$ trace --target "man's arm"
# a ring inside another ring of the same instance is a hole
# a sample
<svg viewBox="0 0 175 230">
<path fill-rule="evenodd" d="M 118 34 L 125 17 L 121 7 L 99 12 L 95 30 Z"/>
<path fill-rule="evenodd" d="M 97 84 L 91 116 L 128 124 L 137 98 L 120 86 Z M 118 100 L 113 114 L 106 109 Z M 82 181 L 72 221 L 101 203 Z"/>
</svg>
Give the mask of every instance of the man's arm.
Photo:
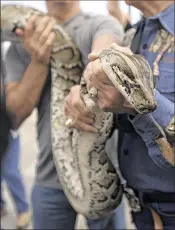
<svg viewBox="0 0 175 230">
<path fill-rule="evenodd" d="M 131 24 L 129 15 L 121 10 L 120 6 L 120 2 L 118 1 L 113 1 L 109 0 L 107 3 L 107 5 L 108 13 L 117 19 L 122 25 L 125 31 L 126 31 L 132 27 Z"/>
<path fill-rule="evenodd" d="M 26 53 L 22 47 L 12 44 L 9 50 L 6 55 L 5 59 L 6 73 L 6 80 L 7 102 L 7 106 L 8 110 L 11 115 L 15 128 L 18 128 L 21 123 L 29 116 L 38 102 L 40 97 L 41 92 L 46 81 L 47 76 L 48 72 L 48 67 L 50 59 L 51 46 L 55 38 L 55 34 L 51 31 L 56 21 L 47 17 L 42 18 L 39 24 L 36 28 L 34 27 L 36 18 L 36 16 L 32 16 L 28 21 L 24 32 L 20 30 L 18 30 L 15 32 L 24 37 L 24 48 L 28 51 L 27 55 L 21 55 Z M 28 54 L 32 58 L 29 65 L 26 70 L 26 59 L 28 59 Z M 17 49 L 18 46 L 20 50 Z"/>
<path fill-rule="evenodd" d="M 7 84 L 6 88 L 7 98 L 6 96 L 7 102 L 7 109 L 12 118 L 13 122 L 16 126 L 13 128 L 18 128 L 21 123 L 29 116 L 35 107 L 38 102 L 41 92 L 46 81 L 48 71 L 48 67 L 47 66 L 40 63 L 32 62 L 31 62 L 28 67 L 23 76 L 22 80 L 17 83 L 11 83 Z"/>
<path fill-rule="evenodd" d="M 133 119 L 128 118 L 131 122 L 137 133 L 141 136 L 147 147 L 152 159 L 161 167 L 165 169 L 168 168 L 175 166 L 175 161 L 173 153 L 173 149 L 169 149 L 169 144 L 165 139 L 163 143 L 158 141 L 159 139 L 162 135 L 160 129 L 157 125 L 158 124 L 163 130 L 167 127 L 174 115 L 174 102 L 171 101 L 163 95 L 157 90 L 155 88 L 155 98 L 157 102 L 157 109 L 153 112 L 150 114 L 138 115 Z M 163 144 L 164 146 L 161 145 Z"/>
<path fill-rule="evenodd" d="M 100 35 L 93 41 L 92 46 L 92 52 L 99 52 L 107 48 L 110 48 L 110 45 L 115 42 L 115 43 L 119 44 L 119 40 L 117 40 L 116 36 L 115 36 L 112 34 L 103 34 L 101 35 Z"/>
<path fill-rule="evenodd" d="M 110 48 L 111 44 L 114 43 L 118 44 L 118 45 L 122 43 L 124 35 L 124 32 L 122 27 L 120 23 L 116 21 L 110 16 L 102 17 L 104 16 L 98 16 L 95 20 L 96 23 L 93 23 L 91 30 L 92 36 L 92 46 L 91 51 L 94 52 L 99 52 L 107 48 Z"/>
</svg>

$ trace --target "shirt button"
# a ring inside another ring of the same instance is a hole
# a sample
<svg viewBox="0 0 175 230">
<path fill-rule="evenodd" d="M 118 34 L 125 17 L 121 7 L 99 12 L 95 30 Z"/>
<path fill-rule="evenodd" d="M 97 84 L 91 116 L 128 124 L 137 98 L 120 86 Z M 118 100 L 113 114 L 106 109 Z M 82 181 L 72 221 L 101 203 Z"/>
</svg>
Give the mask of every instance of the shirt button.
<svg viewBox="0 0 175 230">
<path fill-rule="evenodd" d="M 147 44 L 144 44 L 143 47 L 143 49 L 147 49 Z"/>
<path fill-rule="evenodd" d="M 126 148 L 124 151 L 124 155 L 126 156 L 130 153 L 129 152 Z"/>
<path fill-rule="evenodd" d="M 143 130 L 139 128 L 136 130 L 140 133 L 144 134 L 144 130 Z"/>
</svg>

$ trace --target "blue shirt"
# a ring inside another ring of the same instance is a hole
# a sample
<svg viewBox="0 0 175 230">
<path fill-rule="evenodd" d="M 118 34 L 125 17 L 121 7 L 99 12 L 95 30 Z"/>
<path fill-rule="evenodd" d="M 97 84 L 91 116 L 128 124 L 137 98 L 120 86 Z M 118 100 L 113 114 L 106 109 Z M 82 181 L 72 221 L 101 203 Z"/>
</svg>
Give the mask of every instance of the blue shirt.
<svg viewBox="0 0 175 230">
<path fill-rule="evenodd" d="M 124 178 L 127 182 L 129 186 L 140 191 L 154 191 L 156 190 L 164 192 L 175 192 L 175 169 L 164 157 L 155 141 L 160 132 L 154 123 L 150 114 L 136 116 L 133 120 L 130 120 L 135 130 L 135 132 L 125 134 L 124 140 L 119 157 L 119 163 L 121 172 Z M 168 125 L 174 114 L 175 89 L 174 74 L 174 44 L 163 56 L 163 57 L 159 63 L 160 76 L 156 78 L 155 96 L 157 103 L 157 109 L 152 114 L 153 117 L 160 126 L 164 128 Z M 140 52 L 148 61 L 151 67 L 153 67 L 153 62 L 167 40 L 174 35 L 174 3 L 168 9 L 153 17 L 147 18 L 146 22 L 140 47 Z"/>
</svg>

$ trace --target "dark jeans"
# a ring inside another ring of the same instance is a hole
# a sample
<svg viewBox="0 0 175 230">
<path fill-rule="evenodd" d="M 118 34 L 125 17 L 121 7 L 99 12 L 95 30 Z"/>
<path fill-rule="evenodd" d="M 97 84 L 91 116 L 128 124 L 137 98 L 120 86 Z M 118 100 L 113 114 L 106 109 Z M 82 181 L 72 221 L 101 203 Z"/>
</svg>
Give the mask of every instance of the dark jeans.
<svg viewBox="0 0 175 230">
<path fill-rule="evenodd" d="M 163 229 L 166 230 L 174 230 L 175 228 L 175 203 L 155 203 L 151 205 L 150 205 L 158 214 L 160 217 L 163 223 Z M 145 207 L 146 208 L 143 208 L 142 212 L 138 213 L 132 213 L 133 221 L 135 224 L 138 230 L 154 230 L 154 228 L 152 216 L 150 211 L 149 208 Z"/>
<path fill-rule="evenodd" d="M 25 188 L 21 174 L 19 166 L 20 152 L 20 140 L 19 136 L 15 138 L 14 139 L 10 138 L 9 148 L 5 154 L 3 161 L 1 163 L 1 183 L 4 181 L 7 185 L 10 192 L 14 200 L 18 214 L 28 211 L 28 203 L 26 197 Z M 1 210 L 5 204 L 5 202 L 2 197 L 2 193 L 0 197 L 1 199 Z"/>
<path fill-rule="evenodd" d="M 67 199 L 63 191 L 59 189 L 47 188 L 42 186 L 36 185 L 35 184 L 32 194 L 33 219 L 33 225 L 34 229 L 74 229 L 77 215 L 77 212 L 72 208 Z M 93 220 L 87 219 L 87 222 L 89 229 L 101 229 L 99 230 L 108 229 L 117 229 L 115 221 L 116 220 L 115 216 L 116 214 L 114 211 L 113 215 L 109 215 L 108 217 L 101 219 L 97 220 Z M 122 219 L 122 212 L 124 212 L 124 208 L 122 207 L 121 209 L 120 222 L 124 219 L 124 215 Z M 121 224 L 121 228 L 119 229 L 125 229 L 125 226 L 123 222 L 123 228 Z"/>
</svg>

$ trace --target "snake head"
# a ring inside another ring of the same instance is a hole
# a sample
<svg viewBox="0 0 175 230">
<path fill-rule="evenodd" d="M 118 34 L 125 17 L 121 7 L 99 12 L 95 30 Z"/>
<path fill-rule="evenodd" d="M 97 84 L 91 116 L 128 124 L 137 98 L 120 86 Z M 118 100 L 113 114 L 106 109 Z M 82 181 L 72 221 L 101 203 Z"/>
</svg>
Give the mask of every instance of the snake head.
<svg viewBox="0 0 175 230">
<path fill-rule="evenodd" d="M 21 5 L 6 4 L 1 6 L 1 41 L 20 42 L 23 40 L 20 36 L 16 35 L 15 30 L 18 28 L 24 29 L 24 27 L 28 18 L 33 14 L 42 14 L 42 13 L 32 8 L 31 8 Z"/>
<path fill-rule="evenodd" d="M 130 105 L 133 108 L 140 114 L 148 113 L 154 111 L 156 108 L 156 102 L 154 96 L 153 90 L 154 86 L 154 81 L 152 71 L 147 61 L 140 55 L 135 55 L 127 54 L 123 52 L 113 49 L 108 49 L 101 52 L 99 58 L 101 62 L 104 71 L 110 80 L 116 88 L 123 95 Z"/>
<path fill-rule="evenodd" d="M 23 19 L 25 14 L 24 14 L 22 9 L 21 6 L 11 5 L 2 5 L 1 8 L 1 37 L 2 41 L 5 41 L 18 42 L 21 40 L 20 37 L 15 34 L 15 30 L 20 27 L 19 22 Z"/>
</svg>

